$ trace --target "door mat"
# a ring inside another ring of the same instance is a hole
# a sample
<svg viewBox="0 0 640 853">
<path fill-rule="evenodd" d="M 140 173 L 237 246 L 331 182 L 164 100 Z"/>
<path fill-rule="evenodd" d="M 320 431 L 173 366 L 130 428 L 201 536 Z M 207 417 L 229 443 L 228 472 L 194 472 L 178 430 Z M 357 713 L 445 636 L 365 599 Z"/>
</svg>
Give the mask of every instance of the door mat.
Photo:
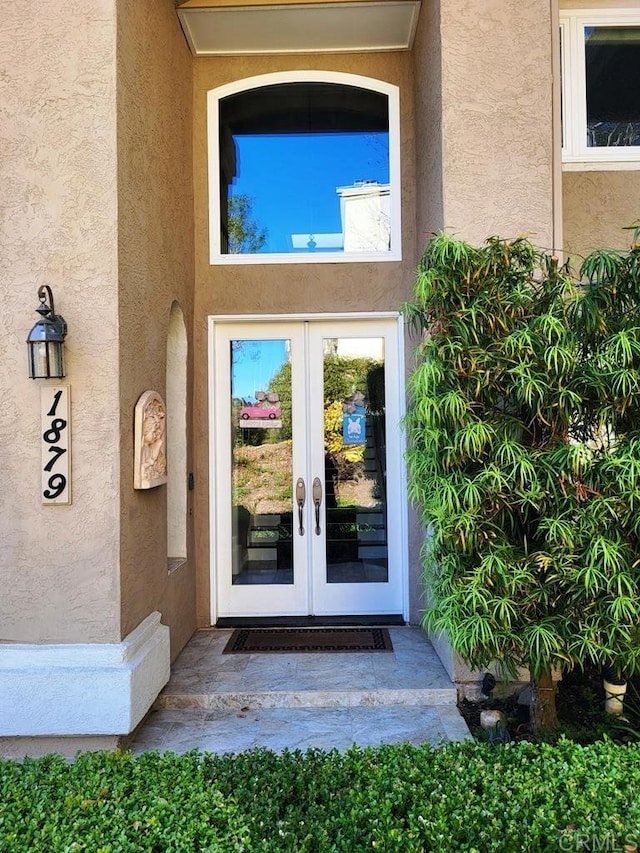
<svg viewBox="0 0 640 853">
<path fill-rule="evenodd" d="M 393 652 L 393 646 L 387 629 L 367 627 L 349 628 L 330 628 L 239 629 L 234 631 L 224 649 L 222 654 L 255 653 L 320 653 L 343 652 Z"/>
</svg>

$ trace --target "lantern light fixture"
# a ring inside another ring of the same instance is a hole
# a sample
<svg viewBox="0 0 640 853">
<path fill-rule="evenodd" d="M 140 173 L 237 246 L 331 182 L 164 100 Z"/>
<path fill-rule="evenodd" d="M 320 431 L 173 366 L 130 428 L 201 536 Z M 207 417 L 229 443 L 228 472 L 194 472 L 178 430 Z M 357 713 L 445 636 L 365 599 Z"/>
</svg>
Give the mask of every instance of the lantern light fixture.
<svg viewBox="0 0 640 853">
<path fill-rule="evenodd" d="M 35 324 L 27 337 L 29 369 L 29 378 L 36 379 L 61 378 L 65 376 L 64 359 L 64 342 L 67 331 L 67 325 L 62 316 L 56 315 L 52 291 L 48 285 L 41 285 L 37 293 L 40 303 L 35 310 L 41 317 Z"/>
</svg>

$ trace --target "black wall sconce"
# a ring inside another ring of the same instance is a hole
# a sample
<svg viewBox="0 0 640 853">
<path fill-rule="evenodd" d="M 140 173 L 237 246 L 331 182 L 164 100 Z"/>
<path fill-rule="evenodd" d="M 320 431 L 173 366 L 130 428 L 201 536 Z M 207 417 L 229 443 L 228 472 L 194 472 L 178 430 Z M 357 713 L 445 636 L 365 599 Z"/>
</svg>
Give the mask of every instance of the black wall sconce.
<svg viewBox="0 0 640 853">
<path fill-rule="evenodd" d="M 32 328 L 27 338 L 29 366 L 29 377 L 33 379 L 44 378 L 61 378 L 65 376 L 64 359 L 64 342 L 67 331 L 67 325 L 62 316 L 56 315 L 52 292 L 48 285 L 42 285 L 38 290 L 39 305 L 35 310 L 42 317 Z"/>
</svg>

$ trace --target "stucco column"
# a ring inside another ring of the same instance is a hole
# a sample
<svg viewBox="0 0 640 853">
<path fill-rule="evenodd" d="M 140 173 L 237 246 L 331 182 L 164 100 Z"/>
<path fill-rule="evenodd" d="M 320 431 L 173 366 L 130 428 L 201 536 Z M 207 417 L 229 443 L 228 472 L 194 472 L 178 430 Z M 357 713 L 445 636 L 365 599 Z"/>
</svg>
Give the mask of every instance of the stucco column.
<svg viewBox="0 0 640 853">
<path fill-rule="evenodd" d="M 118 304 L 118 216 L 115 0 L 15 0 L 4 8 L 0 30 L 0 112 L 2 117 L 0 267 L 0 484 L 2 495 L 0 519 L 0 747 L 5 750 L 6 737 L 126 733 L 138 722 L 168 678 L 169 630 L 160 624 L 160 614 L 146 611 L 146 618 L 122 637 L 120 575 L 120 402 Z M 66 433 L 71 435 L 71 504 L 62 506 L 42 505 L 40 388 L 57 384 L 68 385 L 72 405 Z M 56 309 L 68 321 L 65 379 L 32 381 L 27 378 L 26 337 L 36 318 L 37 288 L 44 283 L 53 289 Z"/>
<path fill-rule="evenodd" d="M 3 226 L 0 230 L 0 364 L 0 447 L 3 497 L 0 521 L 3 546 L 0 552 L 0 642 L 119 642 L 118 533 L 118 440 L 117 225 L 115 69 L 115 10 L 113 0 L 53 0 L 45 6 L 35 0 L 16 0 L 4 8 L 0 30 L 2 133 L 4 138 L 0 167 Z M 36 291 L 41 283 L 52 286 L 57 310 L 68 320 L 67 377 L 59 382 L 71 386 L 72 505 L 55 507 L 41 505 L 40 387 L 52 380 L 28 380 L 25 337 L 35 321 Z"/>
<path fill-rule="evenodd" d="M 555 43 L 551 0 L 534 0 L 525 4 L 517 0 L 440 0 L 442 72 L 444 227 L 475 244 L 492 235 L 508 238 L 525 235 L 541 248 L 553 248 L 554 147 L 553 122 L 553 47 Z"/>
</svg>

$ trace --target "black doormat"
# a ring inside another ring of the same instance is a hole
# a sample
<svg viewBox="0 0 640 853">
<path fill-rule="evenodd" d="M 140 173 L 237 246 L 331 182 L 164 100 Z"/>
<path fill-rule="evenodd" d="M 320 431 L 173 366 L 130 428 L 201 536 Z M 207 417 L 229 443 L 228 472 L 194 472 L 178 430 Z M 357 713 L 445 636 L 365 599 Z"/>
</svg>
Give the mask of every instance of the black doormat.
<svg viewBox="0 0 640 853">
<path fill-rule="evenodd" d="M 246 653 L 319 653 L 344 652 L 390 652 L 394 650 L 387 628 L 360 627 L 354 628 L 328 628 L 243 629 L 235 630 L 224 649 L 223 654 Z"/>
</svg>

